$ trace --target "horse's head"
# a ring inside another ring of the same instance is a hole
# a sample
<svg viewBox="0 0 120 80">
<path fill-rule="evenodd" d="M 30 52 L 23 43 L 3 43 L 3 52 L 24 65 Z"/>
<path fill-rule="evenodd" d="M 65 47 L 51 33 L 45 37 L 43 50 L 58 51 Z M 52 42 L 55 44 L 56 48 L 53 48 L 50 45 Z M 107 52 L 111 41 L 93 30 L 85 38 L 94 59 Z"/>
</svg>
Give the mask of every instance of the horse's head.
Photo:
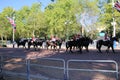
<svg viewBox="0 0 120 80">
<path fill-rule="evenodd" d="M 94 43 L 92 39 L 90 39 L 90 43 L 93 44 Z"/>
<path fill-rule="evenodd" d="M 93 40 L 92 39 L 88 37 L 88 39 L 89 43 L 93 44 Z"/>
<path fill-rule="evenodd" d="M 85 40 L 92 44 L 93 42 L 93 40 L 89 37 L 85 37 Z"/>
<path fill-rule="evenodd" d="M 119 39 L 116 37 L 112 37 L 111 39 L 112 41 L 116 41 L 119 42 Z"/>
</svg>

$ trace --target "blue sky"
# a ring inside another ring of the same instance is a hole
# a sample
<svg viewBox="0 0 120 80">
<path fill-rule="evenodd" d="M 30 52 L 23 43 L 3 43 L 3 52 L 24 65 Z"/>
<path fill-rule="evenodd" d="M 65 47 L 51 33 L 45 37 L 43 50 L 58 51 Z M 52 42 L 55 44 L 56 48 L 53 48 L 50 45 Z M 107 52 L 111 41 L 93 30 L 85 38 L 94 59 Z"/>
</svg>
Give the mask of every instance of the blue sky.
<svg viewBox="0 0 120 80">
<path fill-rule="evenodd" d="M 43 10 L 45 6 L 49 4 L 51 1 L 52 0 L 0 0 L 0 11 L 1 13 L 4 8 L 9 6 L 15 8 L 13 9 L 18 10 L 23 6 L 31 6 L 33 4 L 31 3 L 40 2 L 42 3 L 42 10 Z"/>
</svg>

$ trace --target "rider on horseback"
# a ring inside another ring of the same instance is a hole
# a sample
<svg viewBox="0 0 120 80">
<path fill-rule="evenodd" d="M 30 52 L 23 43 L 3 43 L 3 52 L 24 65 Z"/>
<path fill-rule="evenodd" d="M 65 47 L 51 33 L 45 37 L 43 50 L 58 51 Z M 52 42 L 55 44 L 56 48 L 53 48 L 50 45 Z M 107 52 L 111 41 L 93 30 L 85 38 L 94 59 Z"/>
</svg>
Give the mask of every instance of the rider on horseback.
<svg viewBox="0 0 120 80">
<path fill-rule="evenodd" d="M 79 34 L 75 34 L 73 37 L 74 42 L 75 41 L 83 37 Z"/>
<path fill-rule="evenodd" d="M 32 40 L 33 43 L 36 39 L 33 35 Z"/>
<path fill-rule="evenodd" d="M 110 40 L 110 38 L 106 32 L 104 36 L 104 41 L 106 41 Z"/>
<path fill-rule="evenodd" d="M 51 42 L 54 43 L 56 42 L 56 37 L 54 36 L 51 37 Z"/>
</svg>

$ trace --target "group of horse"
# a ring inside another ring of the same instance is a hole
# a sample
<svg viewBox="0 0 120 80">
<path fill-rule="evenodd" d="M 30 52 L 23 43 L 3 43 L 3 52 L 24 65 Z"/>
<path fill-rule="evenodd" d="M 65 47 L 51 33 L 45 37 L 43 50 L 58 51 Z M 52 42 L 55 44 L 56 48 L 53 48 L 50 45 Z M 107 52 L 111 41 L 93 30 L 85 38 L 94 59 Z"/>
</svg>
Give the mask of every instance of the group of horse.
<svg viewBox="0 0 120 80">
<path fill-rule="evenodd" d="M 89 52 L 89 48 L 88 50 L 89 46 L 89 44 L 93 44 L 93 40 L 91 38 L 87 37 L 83 37 L 81 38 L 80 38 L 76 40 L 68 41 L 66 44 L 66 51 L 69 47 L 71 53 L 72 51 L 73 53 L 72 49 L 77 48 L 78 48 L 80 53 L 82 53 L 83 47 L 85 47 L 86 51 Z M 100 54 L 101 53 L 103 52 L 101 50 L 102 46 L 106 46 L 107 47 L 106 51 L 108 54 L 111 47 L 113 53 L 115 53 L 114 46 L 114 42 L 119 42 L 119 39 L 116 37 L 111 37 L 110 40 L 106 40 L 100 39 L 96 41 L 96 48 Z"/>
<path fill-rule="evenodd" d="M 34 39 L 36 40 L 24 38 L 23 38 L 16 40 L 16 41 L 18 49 L 20 46 L 23 46 L 24 48 L 29 50 L 31 47 L 32 45 L 34 49 L 37 50 L 39 46 L 40 47 L 43 48 L 43 43 L 45 43 L 46 50 L 47 49 L 50 47 L 50 48 L 55 50 L 55 48 L 56 50 L 58 46 L 59 48 L 57 49 L 60 49 L 62 44 L 62 41 L 61 40 L 57 40 L 54 42 L 50 40 L 46 40 L 37 38 Z"/>
<path fill-rule="evenodd" d="M 92 45 L 93 41 L 91 38 L 87 37 L 82 37 L 80 38 L 79 38 L 75 40 L 74 39 L 66 42 L 66 52 L 69 48 L 70 52 L 73 52 L 72 49 L 77 49 L 78 48 L 80 53 L 82 53 L 82 48 L 85 47 L 87 52 L 89 52 L 89 51 L 88 47 L 91 42 Z"/>
<path fill-rule="evenodd" d="M 50 46 L 50 49 L 56 50 L 60 50 L 63 42 L 64 41 L 60 39 L 53 42 L 54 41 L 48 40 L 47 40 L 36 38 L 34 42 L 32 39 L 23 38 L 16 41 L 18 47 L 22 45 L 23 47 L 29 50 L 31 47 L 32 45 L 36 51 L 38 48 L 38 46 L 42 47 L 43 45 L 44 42 L 45 44 L 45 46 L 47 50 Z M 83 50 L 83 48 L 84 46 L 87 52 L 89 52 L 89 44 L 93 44 L 93 40 L 91 38 L 87 37 L 81 37 L 81 38 L 74 40 L 70 40 L 66 41 L 66 51 L 68 51 L 69 50 L 72 54 L 73 52 L 73 50 L 78 49 L 81 54 Z M 107 46 L 107 48 L 106 52 L 108 53 L 110 48 L 112 49 L 113 53 L 115 53 L 114 46 L 113 48 L 114 42 L 115 41 L 119 41 L 118 38 L 114 37 L 110 38 L 110 40 L 107 40 L 105 41 L 101 39 L 99 40 L 97 40 L 96 45 L 96 50 L 97 48 L 99 52 L 102 53 L 101 49 L 102 45 Z M 26 45 L 27 43 L 27 47 Z"/>
</svg>

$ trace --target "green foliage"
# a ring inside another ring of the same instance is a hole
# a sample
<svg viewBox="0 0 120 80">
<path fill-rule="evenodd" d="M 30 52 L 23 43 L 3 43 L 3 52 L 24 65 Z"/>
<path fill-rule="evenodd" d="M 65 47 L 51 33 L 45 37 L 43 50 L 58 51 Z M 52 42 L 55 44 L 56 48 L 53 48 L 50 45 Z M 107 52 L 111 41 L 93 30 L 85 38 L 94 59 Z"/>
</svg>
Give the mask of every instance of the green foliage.
<svg viewBox="0 0 120 80">
<path fill-rule="evenodd" d="M 116 28 L 116 36 L 118 36 L 120 32 L 119 27 L 120 23 L 119 25 L 120 14 L 116 9 L 112 7 L 112 3 L 106 3 L 108 4 L 104 5 L 105 9 L 104 7 L 104 14 L 101 14 L 99 18 L 99 22 L 100 21 L 102 25 L 103 23 L 106 27 L 105 28 L 106 32 L 108 32 L 108 34 L 112 34 L 113 32 L 113 25 L 110 23 L 113 22 L 113 18 L 114 18 L 116 23 L 117 23 Z"/>
<path fill-rule="evenodd" d="M 96 6 L 98 0 L 84 0 L 86 1 L 78 0 L 50 0 L 53 2 L 46 7 L 44 12 L 41 11 L 41 4 L 37 3 L 33 3 L 33 5 L 29 7 L 30 6 L 23 6 L 20 10 L 16 11 L 14 11 L 14 9 L 10 7 L 5 8 L 0 14 L 0 27 L 1 29 L 0 34 L 1 38 L 5 37 L 6 35 L 6 38 L 12 39 L 12 30 L 11 25 L 7 19 L 6 16 L 13 17 L 14 15 L 15 19 L 16 27 L 17 28 L 15 33 L 15 37 L 16 39 L 21 37 L 25 37 L 29 38 L 33 36 L 33 32 L 36 37 L 41 37 L 55 35 L 62 38 L 66 38 L 68 36 L 72 36 L 70 35 L 81 33 L 81 24 L 77 20 L 76 14 L 80 15 L 79 16 L 85 11 L 87 11 L 90 15 L 91 16 L 95 16 L 99 14 L 98 8 L 97 5 Z M 101 17 L 100 21 L 104 22 L 104 20 L 102 18 L 106 19 L 107 21 L 110 20 L 103 17 L 106 16 L 110 18 L 111 15 L 109 14 L 104 14 L 106 15 L 101 15 L 102 19 Z M 92 36 L 90 37 L 94 37 L 95 34 L 93 34 L 98 32 L 94 30 L 93 30 L 88 33 L 87 32 L 85 33 Z"/>
</svg>

